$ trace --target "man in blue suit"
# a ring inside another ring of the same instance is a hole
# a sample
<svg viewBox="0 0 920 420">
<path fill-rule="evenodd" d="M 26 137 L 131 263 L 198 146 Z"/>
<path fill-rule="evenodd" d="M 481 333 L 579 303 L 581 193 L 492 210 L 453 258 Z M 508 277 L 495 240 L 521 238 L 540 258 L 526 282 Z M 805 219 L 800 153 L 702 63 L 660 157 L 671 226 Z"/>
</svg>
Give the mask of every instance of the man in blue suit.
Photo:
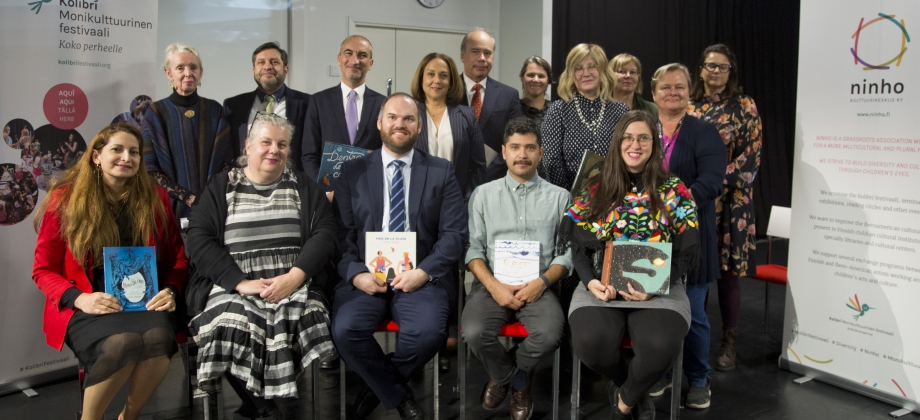
<svg viewBox="0 0 920 420">
<path fill-rule="evenodd" d="M 483 30 L 477 30 L 468 34 L 462 41 L 460 55 L 464 68 L 463 76 L 464 86 L 464 101 L 474 109 L 483 135 L 487 168 L 487 177 L 486 182 L 503 178 L 507 172 L 507 167 L 500 153 L 502 148 L 504 129 L 508 121 L 523 115 L 517 90 L 489 77 L 495 52 L 495 40 Z"/>
<path fill-rule="evenodd" d="M 382 149 L 362 158 L 344 163 L 334 197 L 342 217 L 345 252 L 338 266 L 342 280 L 336 288 L 333 310 L 332 336 L 340 355 L 369 385 L 359 392 L 355 404 L 358 417 L 365 418 L 381 401 L 387 409 L 397 408 L 402 419 L 427 419 L 426 413 L 419 408 L 406 382 L 409 375 L 433 357 L 447 336 L 447 320 L 457 293 L 457 281 L 453 268 L 462 255 L 468 239 L 467 211 L 450 162 L 413 148 L 420 130 L 419 114 L 416 102 L 407 94 L 397 93 L 384 100 L 377 124 L 382 140 Z M 416 268 L 397 275 L 389 285 L 370 273 L 365 263 L 365 232 L 416 232 Z M 400 326 L 395 354 L 385 355 L 373 337 L 375 329 L 389 315 Z"/>
<path fill-rule="evenodd" d="M 304 123 L 310 98 L 310 95 L 287 87 L 284 82 L 288 71 L 288 53 L 276 42 L 269 42 L 259 46 L 252 54 L 253 75 L 258 87 L 254 91 L 245 93 L 226 99 L 223 104 L 230 127 L 230 144 L 234 145 L 234 158 L 240 156 L 249 127 L 257 112 L 270 112 L 288 119 L 296 127 L 292 138 L 299 139 L 304 130 Z M 292 141 L 290 147 L 290 156 L 300 157 L 301 152 L 301 143 Z M 293 162 L 298 170 L 303 170 L 300 160 L 295 158 Z"/>
<path fill-rule="evenodd" d="M 373 50 L 370 41 L 360 35 L 351 35 L 342 42 L 337 59 L 342 75 L 340 84 L 312 95 L 309 105 L 302 140 L 302 154 L 290 155 L 301 159 L 306 174 L 313 180 L 317 179 L 325 143 L 330 142 L 351 145 L 367 149 L 375 150 L 381 147 L 380 135 L 375 123 L 384 96 L 366 87 L 365 82 L 367 72 L 371 70 L 373 63 Z"/>
</svg>

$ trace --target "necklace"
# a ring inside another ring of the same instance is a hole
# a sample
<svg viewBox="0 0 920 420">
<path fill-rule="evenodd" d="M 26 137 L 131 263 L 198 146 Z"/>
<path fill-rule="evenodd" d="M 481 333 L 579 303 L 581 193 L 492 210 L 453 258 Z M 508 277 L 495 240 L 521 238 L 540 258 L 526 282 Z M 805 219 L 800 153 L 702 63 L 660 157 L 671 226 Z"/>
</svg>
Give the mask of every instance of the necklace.
<svg viewBox="0 0 920 420">
<path fill-rule="evenodd" d="M 601 106 L 599 114 L 596 120 L 591 123 L 588 123 L 581 109 L 578 96 L 574 101 L 576 110 L 579 117 L 581 121 L 586 127 L 590 131 L 596 135 L 599 127 L 604 118 L 604 114 L 606 106 L 606 101 L 601 100 Z M 580 94 L 577 95 L 581 96 Z"/>
</svg>

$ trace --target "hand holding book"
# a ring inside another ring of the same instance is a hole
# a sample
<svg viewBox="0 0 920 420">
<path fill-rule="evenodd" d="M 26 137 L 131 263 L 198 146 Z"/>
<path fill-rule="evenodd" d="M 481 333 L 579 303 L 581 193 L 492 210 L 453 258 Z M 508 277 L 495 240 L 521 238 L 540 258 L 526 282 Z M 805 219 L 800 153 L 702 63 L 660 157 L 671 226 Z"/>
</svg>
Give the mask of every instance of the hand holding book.
<svg viewBox="0 0 920 420">
<path fill-rule="evenodd" d="M 78 296 L 74 302 L 74 306 L 78 309 L 88 314 L 97 315 L 121 312 L 122 308 L 117 299 L 113 296 L 109 294 L 101 292 L 85 293 Z"/>
<path fill-rule="evenodd" d="M 173 312 L 176 308 L 175 296 L 171 289 L 167 288 L 164 288 L 157 293 L 146 305 L 147 310 Z"/>
</svg>

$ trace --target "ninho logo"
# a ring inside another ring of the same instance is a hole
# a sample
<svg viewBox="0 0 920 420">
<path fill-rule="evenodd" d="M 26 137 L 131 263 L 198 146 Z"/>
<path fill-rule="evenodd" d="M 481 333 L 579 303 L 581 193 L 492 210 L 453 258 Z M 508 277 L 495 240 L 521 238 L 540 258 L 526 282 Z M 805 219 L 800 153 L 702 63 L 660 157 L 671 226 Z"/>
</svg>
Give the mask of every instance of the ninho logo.
<svg viewBox="0 0 920 420">
<path fill-rule="evenodd" d="M 909 35 L 905 28 L 904 19 L 896 20 L 894 14 L 890 15 L 879 13 L 878 17 L 866 22 L 865 18 L 861 18 L 857 29 L 851 37 L 855 41 L 850 51 L 854 59 L 854 65 L 864 65 L 863 70 L 867 71 L 874 70 L 889 70 L 892 63 L 896 66 L 900 66 L 903 57 L 907 50 L 906 44 L 911 41 Z M 860 37 L 864 29 L 875 23 L 888 21 L 896 26 L 901 32 L 901 45 L 898 53 L 892 59 L 880 64 L 871 64 L 862 59 L 859 55 L 859 45 Z"/>
</svg>

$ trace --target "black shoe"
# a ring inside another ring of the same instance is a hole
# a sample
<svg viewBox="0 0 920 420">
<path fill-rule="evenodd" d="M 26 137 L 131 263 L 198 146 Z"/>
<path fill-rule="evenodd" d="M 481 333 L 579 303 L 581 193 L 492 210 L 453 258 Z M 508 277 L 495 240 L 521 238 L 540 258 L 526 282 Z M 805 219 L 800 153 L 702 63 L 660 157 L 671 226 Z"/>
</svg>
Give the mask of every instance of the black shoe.
<svg viewBox="0 0 920 420">
<path fill-rule="evenodd" d="M 445 354 L 440 354 L 438 358 L 438 368 L 441 373 L 445 373 L 450 371 L 450 367 L 451 365 L 449 356 Z"/>
<path fill-rule="evenodd" d="M 335 357 L 335 358 L 327 360 L 324 360 L 320 362 L 320 368 L 324 370 L 334 370 L 338 369 L 339 365 L 339 357 Z"/>
<path fill-rule="evenodd" d="M 363 419 L 370 415 L 380 403 L 380 400 L 369 386 L 365 385 L 358 393 L 355 402 L 355 411 L 358 418 Z"/>
<path fill-rule="evenodd" d="M 403 400 L 397 408 L 398 411 L 402 420 L 426 420 L 428 419 L 427 415 L 419 406 L 415 400 L 411 391 L 407 387 L 407 391 Z"/>
</svg>

